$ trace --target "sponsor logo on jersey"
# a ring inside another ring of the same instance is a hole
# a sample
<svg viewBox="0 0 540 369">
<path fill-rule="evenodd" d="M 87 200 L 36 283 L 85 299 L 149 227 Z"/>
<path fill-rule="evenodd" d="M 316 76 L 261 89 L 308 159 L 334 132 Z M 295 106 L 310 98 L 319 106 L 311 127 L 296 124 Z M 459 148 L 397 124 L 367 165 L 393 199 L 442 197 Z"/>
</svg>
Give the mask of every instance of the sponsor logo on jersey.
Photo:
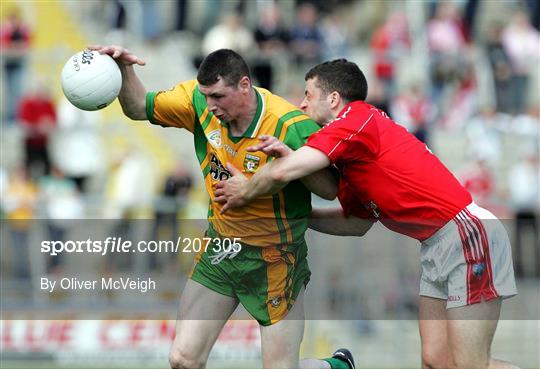
<svg viewBox="0 0 540 369">
<path fill-rule="evenodd" d="M 231 177 L 231 173 L 227 170 L 217 158 L 214 154 L 212 154 L 210 162 L 210 174 L 212 177 L 212 179 L 217 181 L 226 180 L 230 178 Z"/>
<path fill-rule="evenodd" d="M 448 297 L 448 301 L 460 301 L 460 296 L 458 295 L 449 295 Z"/>
<path fill-rule="evenodd" d="M 225 149 L 231 156 L 236 157 L 237 153 L 234 149 L 227 144 L 226 143 L 223 145 Z"/>
<path fill-rule="evenodd" d="M 248 172 L 252 173 L 256 171 L 259 165 L 260 161 L 260 157 L 250 154 L 246 154 L 243 165 L 244 165 L 244 169 Z"/>
<path fill-rule="evenodd" d="M 210 143 L 214 148 L 218 149 L 222 147 L 222 142 L 221 133 L 220 129 L 216 129 L 212 131 L 207 135 L 207 138 Z"/>
</svg>

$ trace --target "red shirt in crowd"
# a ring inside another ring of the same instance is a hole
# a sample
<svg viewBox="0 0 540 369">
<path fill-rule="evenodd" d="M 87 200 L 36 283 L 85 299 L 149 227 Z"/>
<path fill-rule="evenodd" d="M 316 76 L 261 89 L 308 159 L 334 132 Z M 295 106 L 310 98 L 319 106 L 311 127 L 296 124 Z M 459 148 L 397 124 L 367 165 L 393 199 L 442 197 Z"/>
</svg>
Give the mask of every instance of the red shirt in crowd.
<svg viewBox="0 0 540 369">
<path fill-rule="evenodd" d="M 44 147 L 47 143 L 49 131 L 56 123 L 56 108 L 54 102 L 48 97 L 37 94 L 32 94 L 24 97 L 21 100 L 18 107 L 18 118 L 24 126 L 26 133 L 26 139 L 31 147 Z"/>
</svg>

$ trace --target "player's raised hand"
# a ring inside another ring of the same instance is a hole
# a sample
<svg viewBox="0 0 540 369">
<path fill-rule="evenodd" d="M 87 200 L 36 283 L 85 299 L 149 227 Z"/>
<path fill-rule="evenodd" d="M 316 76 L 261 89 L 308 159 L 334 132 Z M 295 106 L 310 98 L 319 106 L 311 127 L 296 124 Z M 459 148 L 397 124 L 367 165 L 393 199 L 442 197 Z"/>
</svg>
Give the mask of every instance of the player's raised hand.
<svg viewBox="0 0 540 369">
<path fill-rule="evenodd" d="M 278 157 L 283 157 L 289 155 L 293 150 L 291 149 L 276 137 L 268 135 L 260 135 L 259 138 L 260 142 L 253 146 L 248 147 L 247 151 L 253 152 L 260 151 L 264 153 L 269 156 Z"/>
<path fill-rule="evenodd" d="M 215 186 L 215 194 L 214 201 L 219 203 L 224 204 L 220 212 L 223 214 L 229 209 L 243 206 L 247 203 L 243 196 L 242 191 L 243 187 L 248 180 L 244 174 L 233 165 L 231 163 L 227 163 L 226 168 L 233 176 L 227 180 L 218 182 Z"/>
<path fill-rule="evenodd" d="M 142 66 L 146 65 L 146 62 L 141 59 L 132 53 L 127 49 L 120 46 L 114 45 L 90 45 L 86 48 L 99 52 L 101 54 L 105 54 L 109 55 L 114 59 L 120 64 L 125 65 L 132 65 L 136 64 Z"/>
</svg>

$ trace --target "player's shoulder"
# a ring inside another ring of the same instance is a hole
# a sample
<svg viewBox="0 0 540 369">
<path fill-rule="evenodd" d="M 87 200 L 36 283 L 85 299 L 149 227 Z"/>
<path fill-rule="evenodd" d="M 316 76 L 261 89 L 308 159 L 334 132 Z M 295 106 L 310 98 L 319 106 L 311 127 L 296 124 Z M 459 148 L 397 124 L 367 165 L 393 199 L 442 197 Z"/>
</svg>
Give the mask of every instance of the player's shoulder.
<svg viewBox="0 0 540 369">
<path fill-rule="evenodd" d="M 379 116 L 388 117 L 385 112 L 370 104 L 364 101 L 352 101 L 349 105 L 339 116 L 344 118 L 348 116 L 354 117 L 363 116 L 369 117 L 370 116 Z"/>
</svg>

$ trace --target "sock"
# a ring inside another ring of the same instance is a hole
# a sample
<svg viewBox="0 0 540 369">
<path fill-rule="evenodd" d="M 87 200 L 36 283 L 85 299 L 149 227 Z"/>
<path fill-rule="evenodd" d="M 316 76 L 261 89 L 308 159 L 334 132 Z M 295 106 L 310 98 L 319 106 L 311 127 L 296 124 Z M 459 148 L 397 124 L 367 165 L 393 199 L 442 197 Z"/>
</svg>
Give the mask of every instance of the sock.
<svg viewBox="0 0 540 369">
<path fill-rule="evenodd" d="M 321 359 L 329 363 L 332 369 L 350 369 L 349 365 L 345 361 L 335 358 L 330 358 L 326 359 Z"/>
</svg>

